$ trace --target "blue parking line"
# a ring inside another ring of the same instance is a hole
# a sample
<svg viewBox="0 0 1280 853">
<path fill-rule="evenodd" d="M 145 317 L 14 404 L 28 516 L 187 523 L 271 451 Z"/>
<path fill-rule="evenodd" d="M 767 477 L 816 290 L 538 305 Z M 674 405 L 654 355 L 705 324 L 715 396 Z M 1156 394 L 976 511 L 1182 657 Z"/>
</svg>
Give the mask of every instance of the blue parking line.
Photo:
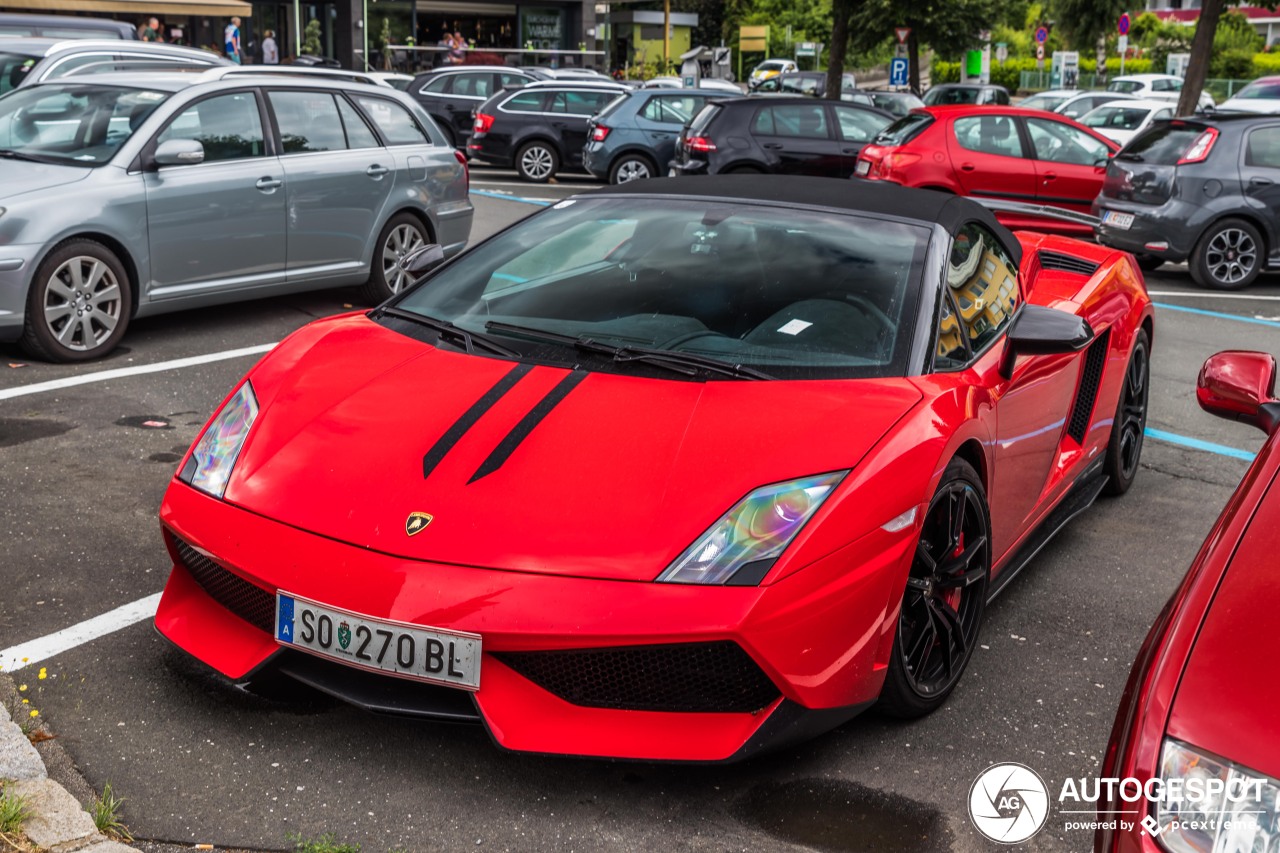
<svg viewBox="0 0 1280 853">
<path fill-rule="evenodd" d="M 1146 436 L 1157 440 L 1192 449 L 1221 455 L 1249 462 L 1254 460 L 1255 454 L 1247 451 L 1149 427 L 1145 431 Z"/>
<path fill-rule="evenodd" d="M 541 206 L 550 206 L 553 202 L 545 200 L 528 198 L 481 190 L 471 189 L 470 193 L 474 195 L 478 195 L 497 199 Z"/>
<path fill-rule="evenodd" d="M 1158 308 L 1166 310 L 1182 312 L 1266 326 L 1274 328 L 1280 328 L 1280 322 L 1253 317 L 1182 306 L 1163 303 L 1152 303 Z"/>
</svg>

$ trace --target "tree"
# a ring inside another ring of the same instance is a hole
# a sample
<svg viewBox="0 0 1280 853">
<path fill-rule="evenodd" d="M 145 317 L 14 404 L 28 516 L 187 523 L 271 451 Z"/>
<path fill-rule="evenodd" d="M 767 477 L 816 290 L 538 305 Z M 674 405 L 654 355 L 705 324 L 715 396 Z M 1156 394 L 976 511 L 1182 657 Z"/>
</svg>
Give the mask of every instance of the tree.
<svg viewBox="0 0 1280 853">
<path fill-rule="evenodd" d="M 1204 0 L 1193 39 L 1186 73 L 1177 108 L 1177 115 L 1191 115 L 1199 108 L 1199 97 L 1207 78 L 1215 34 L 1224 4 L 1222 0 Z"/>
<path fill-rule="evenodd" d="M 1088 49 L 1097 44 L 1099 38 L 1114 31 L 1120 17 L 1131 4 L 1130 0 L 1051 0 L 1050 11 L 1056 22 L 1056 26 L 1064 32 L 1070 42 L 1079 49 Z"/>
<path fill-rule="evenodd" d="M 919 47 L 925 45 L 946 56 L 957 56 L 967 49 L 979 46 L 979 31 L 990 28 L 998 16 L 996 0 L 916 0 L 910 4 L 898 0 L 863 0 L 858 6 L 850 21 L 851 41 L 854 48 L 861 51 L 871 51 L 893 34 L 895 27 L 909 27 L 911 31 L 907 41 L 911 90 L 920 92 Z"/>
<path fill-rule="evenodd" d="M 319 20 L 313 19 L 306 24 L 303 35 L 303 48 L 302 52 L 307 55 L 317 56 L 321 56 L 323 49 L 321 43 L 321 25 Z"/>
<path fill-rule="evenodd" d="M 860 0 L 833 0 L 833 23 L 825 90 L 825 97 L 832 99 L 840 99 L 842 90 L 842 82 L 849 39 L 850 21 Z"/>
</svg>

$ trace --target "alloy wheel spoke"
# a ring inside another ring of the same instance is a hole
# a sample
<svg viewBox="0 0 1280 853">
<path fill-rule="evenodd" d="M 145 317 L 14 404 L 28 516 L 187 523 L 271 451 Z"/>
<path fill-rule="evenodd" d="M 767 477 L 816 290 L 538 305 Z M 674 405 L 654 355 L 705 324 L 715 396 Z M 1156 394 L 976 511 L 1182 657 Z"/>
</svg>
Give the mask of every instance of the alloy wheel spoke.
<svg viewBox="0 0 1280 853">
<path fill-rule="evenodd" d="M 958 546 L 962 540 L 964 521 L 968 504 L 968 490 L 962 487 L 957 493 L 953 494 L 951 504 L 951 515 L 949 521 L 949 535 L 948 548 L 952 549 Z"/>
<path fill-rule="evenodd" d="M 85 280 L 85 286 L 92 291 L 102 279 L 107 270 L 107 266 L 95 258 L 90 268 L 89 273 Z"/>
<path fill-rule="evenodd" d="M 44 312 L 47 323 L 51 326 L 58 321 L 66 318 L 74 313 L 73 307 L 69 304 L 64 303 L 54 306 L 50 306 L 46 307 Z"/>
<path fill-rule="evenodd" d="M 964 630 L 959 615 L 946 602 L 935 599 L 930 599 L 931 609 L 935 614 L 950 638 L 954 640 L 959 651 L 963 654 L 967 648 L 964 636 Z"/>
<path fill-rule="evenodd" d="M 910 652 L 906 656 L 906 663 L 909 670 L 919 679 L 928 660 L 929 653 L 937 639 L 937 628 L 932 614 L 929 608 L 925 608 L 926 621 L 920 630 Z"/>
<path fill-rule="evenodd" d="M 118 318 L 114 315 L 105 312 L 96 313 L 92 318 L 86 317 L 86 328 L 91 330 L 93 322 L 101 325 L 106 334 L 110 334 L 115 328 L 118 322 Z M 86 339 L 85 344 L 89 345 L 90 341 Z"/>
<path fill-rule="evenodd" d="M 48 282 L 47 292 L 57 296 L 68 302 L 73 302 L 75 298 L 75 289 L 56 275 Z"/>
<path fill-rule="evenodd" d="M 101 290 L 94 293 L 88 300 L 95 310 L 102 311 L 102 304 L 113 302 L 120 298 L 119 288 L 116 284 L 112 283 Z"/>
<path fill-rule="evenodd" d="M 76 332 L 81 326 L 83 318 L 79 316 L 70 318 L 63 328 L 57 335 L 59 342 L 66 346 L 72 346 Z"/>
<path fill-rule="evenodd" d="M 986 546 L 986 536 L 979 535 L 971 541 L 966 543 L 965 549 L 959 556 L 948 559 L 944 564 L 939 572 L 943 577 L 943 586 L 950 577 L 967 570 L 974 557 Z"/>
<path fill-rule="evenodd" d="M 916 556 L 916 560 L 920 562 L 931 576 L 937 573 L 937 564 L 934 558 L 929 551 L 927 544 L 922 540 L 917 543 Z"/>
</svg>

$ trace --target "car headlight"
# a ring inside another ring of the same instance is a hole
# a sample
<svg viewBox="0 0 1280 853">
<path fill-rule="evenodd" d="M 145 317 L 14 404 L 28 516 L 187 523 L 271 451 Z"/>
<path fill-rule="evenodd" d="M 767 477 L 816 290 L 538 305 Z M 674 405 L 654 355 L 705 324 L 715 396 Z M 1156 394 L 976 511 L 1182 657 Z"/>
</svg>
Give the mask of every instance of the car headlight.
<svg viewBox="0 0 1280 853">
<path fill-rule="evenodd" d="M 1196 853 L 1274 850 L 1277 807 L 1280 799 L 1280 781 L 1224 760 L 1204 754 L 1184 743 L 1166 738 L 1162 752 L 1160 774 L 1163 789 L 1156 806 L 1156 819 L 1160 829 L 1157 838 L 1163 846 L 1174 853 Z"/>
<path fill-rule="evenodd" d="M 753 491 L 724 515 L 685 551 L 656 579 L 660 582 L 706 584 L 754 585 L 758 583 L 791 541 L 848 472 L 839 471 L 765 486 Z"/>
<path fill-rule="evenodd" d="M 258 414 L 259 407 L 250 382 L 246 381 L 226 403 L 214 418 L 196 443 L 188 460 L 179 474 L 179 478 L 217 498 L 222 498 L 231 474 L 247 436 Z"/>
</svg>

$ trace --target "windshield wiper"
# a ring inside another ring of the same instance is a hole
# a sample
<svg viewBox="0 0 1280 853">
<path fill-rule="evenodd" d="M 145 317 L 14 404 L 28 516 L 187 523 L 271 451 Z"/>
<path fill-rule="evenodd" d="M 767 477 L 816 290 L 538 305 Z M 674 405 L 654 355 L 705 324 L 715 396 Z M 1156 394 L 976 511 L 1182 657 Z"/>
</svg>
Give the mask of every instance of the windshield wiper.
<svg viewBox="0 0 1280 853">
<path fill-rule="evenodd" d="M 62 162 L 57 158 L 53 158 L 30 154 L 12 149 L 0 149 L 0 157 L 31 162 L 46 163 L 57 163 Z"/>
<path fill-rule="evenodd" d="M 587 336 L 574 336 L 547 330 L 490 320 L 485 325 L 486 330 L 526 336 L 535 339 L 572 346 L 580 350 L 608 355 L 616 363 L 640 362 L 666 368 L 685 375 L 694 375 L 700 370 L 738 377 L 759 380 L 769 380 L 775 378 L 765 373 L 739 364 L 733 364 L 709 357 L 677 351 L 630 345 L 613 345 L 604 343 Z"/>
<path fill-rule="evenodd" d="M 438 332 L 442 339 L 450 340 L 455 343 L 460 343 L 468 354 L 474 354 L 476 349 L 482 349 L 490 353 L 510 358 L 519 358 L 519 353 L 485 336 L 470 332 L 448 321 L 441 320 L 422 314 L 393 307 L 378 309 L 379 314 L 398 318 L 430 328 Z"/>
<path fill-rule="evenodd" d="M 1144 159 L 1141 155 L 1134 153 L 1123 152 L 1116 155 L 1116 159 L 1121 159 L 1134 162 L 1144 162 Z"/>
</svg>

